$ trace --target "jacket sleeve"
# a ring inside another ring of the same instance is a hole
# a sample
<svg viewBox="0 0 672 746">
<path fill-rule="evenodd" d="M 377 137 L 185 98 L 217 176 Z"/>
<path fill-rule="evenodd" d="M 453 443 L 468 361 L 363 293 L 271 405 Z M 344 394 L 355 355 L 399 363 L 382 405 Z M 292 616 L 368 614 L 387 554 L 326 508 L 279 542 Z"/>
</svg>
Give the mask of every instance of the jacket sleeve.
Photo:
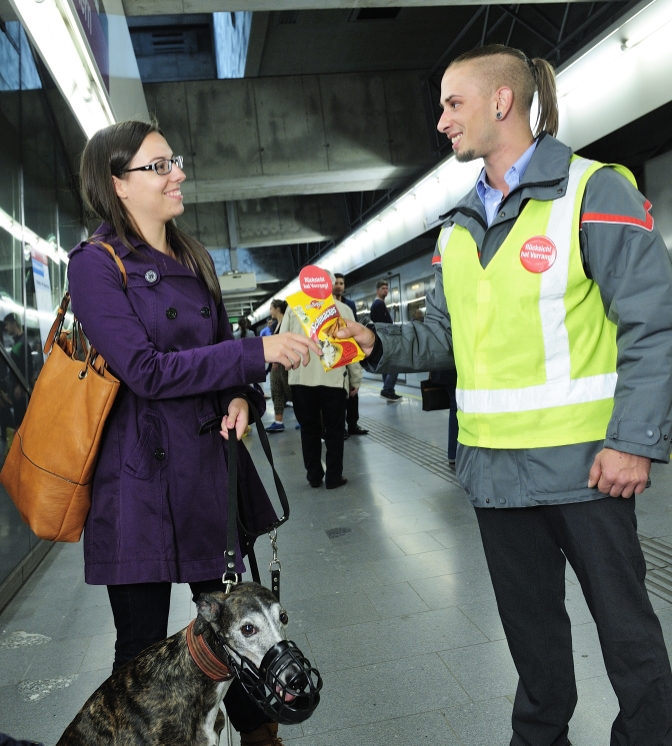
<svg viewBox="0 0 672 746">
<path fill-rule="evenodd" d="M 649 212 L 651 205 L 626 179 L 610 168 L 602 168 L 588 182 L 582 210 L 581 247 L 585 271 L 598 285 L 607 317 L 617 325 L 618 358 L 617 363 L 618 378 L 614 399 L 614 409 L 606 434 L 605 447 L 669 463 L 672 396 L 672 265 L 669 254 Z"/>
<path fill-rule="evenodd" d="M 361 363 L 368 371 L 380 373 L 397 373 L 417 371 L 445 370 L 455 367 L 452 349 L 452 335 L 450 319 L 443 287 L 441 263 L 434 263 L 435 287 L 426 297 L 426 314 L 424 322 L 415 321 L 399 325 L 375 324 L 375 332 L 382 345 L 382 354 L 373 356 Z M 438 247 L 433 255 L 438 257 Z"/>
<path fill-rule="evenodd" d="M 259 385 L 254 384 L 231 388 L 226 390 L 221 398 L 222 404 L 224 411 L 228 411 L 228 407 L 231 401 L 235 398 L 243 396 L 247 396 L 262 417 L 266 410 L 266 402 L 263 391 Z M 218 320 L 217 341 L 221 342 L 232 339 L 233 334 L 227 312 L 223 302 L 218 305 Z M 250 417 L 250 423 L 252 423 L 252 417 Z M 263 351 L 263 341 L 262 343 L 262 353 Z"/>
<path fill-rule="evenodd" d="M 220 341 L 208 346 L 176 352 L 163 353 L 157 350 L 123 288 L 118 269 L 105 250 L 90 244 L 71 252 L 68 275 L 73 311 L 94 346 L 107 361 L 111 369 L 136 395 L 148 399 L 162 399 L 213 392 L 265 379 L 265 369 L 262 340 L 258 338 Z"/>
</svg>

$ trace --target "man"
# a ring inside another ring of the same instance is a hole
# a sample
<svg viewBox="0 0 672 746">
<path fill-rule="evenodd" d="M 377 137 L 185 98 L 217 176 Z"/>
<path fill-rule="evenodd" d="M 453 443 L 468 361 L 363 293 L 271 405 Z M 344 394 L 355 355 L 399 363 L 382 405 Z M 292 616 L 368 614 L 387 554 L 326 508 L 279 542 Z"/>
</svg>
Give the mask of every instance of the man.
<svg viewBox="0 0 672 746">
<path fill-rule="evenodd" d="M 312 488 L 319 488 L 324 477 L 326 489 L 335 489 L 347 484 L 347 479 L 343 477 L 344 429 L 346 406 L 346 398 L 357 393 L 363 374 L 361 366 L 357 363 L 325 371 L 317 355 L 311 355 L 308 364 L 295 371 L 289 370 L 289 379 L 295 416 L 300 425 L 302 450 L 307 479 Z M 304 333 L 295 313 L 288 309 L 282 320 L 279 333 L 289 332 Z M 354 323 L 354 317 L 349 307 L 335 300 L 337 308 L 342 317 Z M 321 440 L 323 431 L 326 450 L 326 475 L 321 462 Z"/>
<path fill-rule="evenodd" d="M 385 299 L 389 292 L 388 280 L 382 279 L 376 283 L 376 298 L 373 302 L 370 309 L 370 318 L 372 322 L 379 323 L 392 324 L 393 320 L 385 303 Z M 383 387 L 380 393 L 381 396 L 393 402 L 401 401 L 402 397 L 395 392 L 395 387 L 398 375 L 398 373 L 391 373 L 383 374 Z"/>
<path fill-rule="evenodd" d="M 345 435 L 346 440 L 351 435 L 367 435 L 369 430 L 362 428 L 358 425 L 359 415 L 359 406 L 358 391 L 355 390 L 353 394 L 352 390 L 346 401 L 346 417 L 347 429 Z M 334 273 L 334 280 L 332 290 L 333 297 L 338 301 L 347 305 L 351 310 L 355 321 L 358 321 L 356 306 L 353 301 L 344 297 L 345 287 L 344 275 L 340 273 Z"/>
<path fill-rule="evenodd" d="M 13 345 L 11 349 L 11 358 L 23 375 L 28 385 L 32 386 L 32 360 L 31 351 L 26 339 L 25 333 L 16 313 L 12 312 L 4 317 L 4 332 L 13 338 Z M 15 375 L 9 372 L 10 388 L 14 414 L 14 426 L 17 430 L 25 415 L 27 407 L 27 395 L 24 389 L 16 379 Z"/>
<path fill-rule="evenodd" d="M 670 746 L 672 742 L 672 674 L 660 627 L 644 586 L 645 563 L 636 533 L 635 496 L 646 488 L 651 461 L 669 462 L 672 386 L 672 265 L 649 212 L 650 205 L 632 185 L 625 170 L 572 158 L 571 150 L 551 136 L 558 130 L 553 70 L 541 59 L 530 60 L 520 51 L 493 44 L 462 56 L 451 64 L 442 79 L 439 130 L 450 138 L 458 161 L 482 157 L 486 164 L 475 188 L 447 215 L 434 258 L 436 289 L 428 296 L 425 322 L 370 330 L 352 323 L 349 331 L 369 355 L 368 366 L 388 371 L 442 369 L 454 362 L 458 370 L 459 440 L 456 473 L 475 509 L 500 614 L 519 679 L 513 710 L 511 746 L 565 746 L 577 697 L 573 666 L 570 621 L 564 605 L 565 561 L 569 561 L 578 577 L 597 628 L 608 673 L 621 707 L 612 727 L 611 746 Z M 530 131 L 530 108 L 536 87 L 540 108 L 536 137 Z"/>
<path fill-rule="evenodd" d="M 259 334 L 260 337 L 272 335 L 276 327 L 277 323 L 271 316 L 267 320 L 267 326 L 262 329 Z"/>
</svg>

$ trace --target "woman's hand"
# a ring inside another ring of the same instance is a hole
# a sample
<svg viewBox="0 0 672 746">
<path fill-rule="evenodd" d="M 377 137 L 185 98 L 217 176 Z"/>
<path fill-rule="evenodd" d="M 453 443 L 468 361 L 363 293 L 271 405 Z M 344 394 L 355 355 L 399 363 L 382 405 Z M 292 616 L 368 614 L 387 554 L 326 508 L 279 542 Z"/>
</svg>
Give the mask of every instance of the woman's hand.
<svg viewBox="0 0 672 746">
<path fill-rule="evenodd" d="M 229 435 L 228 430 L 235 427 L 237 440 L 241 440 L 247 428 L 249 421 L 249 406 L 247 401 L 242 398 L 233 398 L 229 405 L 228 414 L 222 419 L 221 428 L 221 434 L 224 439 L 228 441 Z"/>
<path fill-rule="evenodd" d="M 322 354 L 318 345 L 312 340 L 304 335 L 291 332 L 277 334 L 263 337 L 264 358 L 267 363 L 278 363 L 288 370 L 298 368 L 302 361 L 304 366 L 308 364 L 311 350 L 318 355 Z"/>
<path fill-rule="evenodd" d="M 347 327 L 338 329 L 334 336 L 339 339 L 346 339 L 351 338 L 358 343 L 364 353 L 368 357 L 371 353 L 375 344 L 376 336 L 371 330 L 359 323 L 348 319 L 344 319 Z"/>
</svg>

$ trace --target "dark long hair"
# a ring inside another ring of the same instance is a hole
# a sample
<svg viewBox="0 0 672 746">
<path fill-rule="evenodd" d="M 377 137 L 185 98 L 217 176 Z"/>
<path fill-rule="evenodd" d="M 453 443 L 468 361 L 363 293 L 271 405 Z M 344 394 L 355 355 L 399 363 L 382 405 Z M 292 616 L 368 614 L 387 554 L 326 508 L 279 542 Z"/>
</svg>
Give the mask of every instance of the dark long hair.
<svg viewBox="0 0 672 746">
<path fill-rule="evenodd" d="M 115 191 L 112 176 L 123 178 L 124 172 L 148 135 L 152 133 L 163 135 L 156 122 L 126 121 L 108 127 L 95 133 L 86 146 L 81 159 L 80 174 L 82 193 L 87 206 L 101 219 L 111 225 L 120 240 L 131 252 L 138 252 L 129 242 L 129 236 L 144 240 L 124 208 Z M 178 228 L 174 221 L 166 222 L 166 238 L 177 259 L 203 279 L 217 304 L 221 302 L 221 290 L 211 258 L 206 249 L 197 241 Z"/>
<path fill-rule="evenodd" d="M 270 305 L 275 308 L 280 310 L 283 315 L 286 311 L 288 304 L 285 300 L 280 299 L 276 298 L 271 301 Z"/>
<path fill-rule="evenodd" d="M 521 113 L 529 115 L 535 91 L 538 91 L 539 110 L 534 133 L 535 138 L 544 131 L 553 136 L 557 134 L 559 123 L 557 95 L 554 70 L 551 64 L 540 58 L 530 59 L 520 50 L 499 44 L 490 44 L 467 52 L 456 58 L 448 67 L 470 61 L 487 61 L 491 64 L 481 66 L 484 80 L 493 91 L 503 85 L 509 86 L 514 92 L 514 104 L 518 106 Z"/>
</svg>

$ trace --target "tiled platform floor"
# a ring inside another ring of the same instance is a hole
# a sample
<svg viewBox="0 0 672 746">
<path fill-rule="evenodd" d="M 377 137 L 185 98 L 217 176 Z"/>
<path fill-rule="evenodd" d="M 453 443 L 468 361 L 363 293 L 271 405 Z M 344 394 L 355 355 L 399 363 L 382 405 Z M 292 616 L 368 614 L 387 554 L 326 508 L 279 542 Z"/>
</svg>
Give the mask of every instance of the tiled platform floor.
<svg viewBox="0 0 672 746">
<path fill-rule="evenodd" d="M 315 715 L 301 726 L 280 729 L 287 746 L 509 746 L 510 715 L 516 678 L 497 613 L 474 515 L 459 487 L 369 437 L 352 437 L 345 443 L 345 487 L 331 491 L 310 488 L 304 478 L 300 452 L 300 437 L 291 408 L 286 410 L 286 432 L 272 436 L 274 455 L 291 503 L 291 519 L 280 531 L 279 542 L 282 565 L 282 598 L 290 616 L 290 635 L 320 670 L 325 681 L 323 699 Z M 84 585 L 81 545 L 56 546 L 0 618 L 0 731 L 53 744 L 87 697 L 110 673 L 114 636 L 105 588 Z M 571 569 L 568 574 L 567 603 L 574 626 L 575 657 L 580 699 L 569 733 L 575 746 L 606 746 L 617 704 L 605 674 L 595 628 Z M 375 381 L 367 381 L 360 396 L 361 414 L 381 430 L 395 429 L 444 449 L 448 416 L 443 412 L 422 413 L 416 390 L 398 389 L 409 396 L 395 405 L 380 398 Z M 640 530 L 648 536 L 672 537 L 672 470 L 657 466 L 653 469 L 653 488 L 637 501 Z M 194 614 L 187 586 L 176 586 L 173 593 L 170 633 L 182 628 Z M 667 602 L 652 597 L 668 639 L 672 641 L 672 609 Z M 267 540 L 258 540 L 261 571 L 271 556 Z M 261 464 L 261 454 L 255 434 L 245 440 Z M 333 539 L 325 532 L 335 528 L 350 529 Z"/>
</svg>

